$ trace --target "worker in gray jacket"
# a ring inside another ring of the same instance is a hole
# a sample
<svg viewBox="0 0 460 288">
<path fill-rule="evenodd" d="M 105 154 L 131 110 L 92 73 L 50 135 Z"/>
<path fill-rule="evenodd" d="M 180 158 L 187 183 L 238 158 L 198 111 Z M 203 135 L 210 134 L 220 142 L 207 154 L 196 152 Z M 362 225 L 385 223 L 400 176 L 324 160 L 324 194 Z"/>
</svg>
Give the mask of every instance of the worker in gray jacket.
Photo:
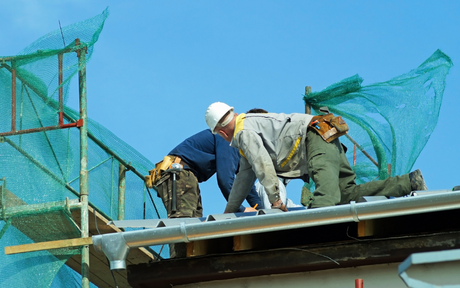
<svg viewBox="0 0 460 288">
<path fill-rule="evenodd" d="M 374 181 L 359 185 L 355 183 L 356 176 L 349 164 L 343 147 L 338 139 L 328 143 L 312 129 L 308 129 L 313 116 L 306 114 L 277 114 L 273 113 L 263 114 L 236 114 L 233 108 L 224 103 L 217 102 L 210 105 L 206 112 L 205 119 L 211 131 L 219 135 L 229 142 L 232 147 L 238 148 L 242 156 L 240 160 L 240 169 L 234 181 L 225 212 L 236 212 L 250 191 L 256 179 L 263 185 L 273 208 L 278 208 L 287 212 L 286 206 L 280 201 L 279 191 L 278 176 L 290 179 L 300 178 L 306 181 L 310 176 L 314 182 L 316 188 L 312 196 L 310 207 L 315 208 L 343 204 L 347 204 L 351 201 L 356 201 L 362 196 L 393 196 L 398 197 L 408 195 L 412 191 L 427 190 L 424 180 L 419 170 L 401 176 L 391 177 L 384 180 Z"/>
</svg>

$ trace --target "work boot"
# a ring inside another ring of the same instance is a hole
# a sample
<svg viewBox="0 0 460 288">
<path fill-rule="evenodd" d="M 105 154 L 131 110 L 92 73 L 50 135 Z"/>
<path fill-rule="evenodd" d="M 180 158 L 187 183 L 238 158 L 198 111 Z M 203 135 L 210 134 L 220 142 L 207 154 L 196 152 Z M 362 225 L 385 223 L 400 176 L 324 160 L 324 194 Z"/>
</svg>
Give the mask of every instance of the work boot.
<svg viewBox="0 0 460 288">
<path fill-rule="evenodd" d="M 414 172 L 409 173 L 409 177 L 411 185 L 411 191 L 417 191 L 428 190 L 421 172 L 418 168 L 417 170 L 413 171 Z"/>
</svg>

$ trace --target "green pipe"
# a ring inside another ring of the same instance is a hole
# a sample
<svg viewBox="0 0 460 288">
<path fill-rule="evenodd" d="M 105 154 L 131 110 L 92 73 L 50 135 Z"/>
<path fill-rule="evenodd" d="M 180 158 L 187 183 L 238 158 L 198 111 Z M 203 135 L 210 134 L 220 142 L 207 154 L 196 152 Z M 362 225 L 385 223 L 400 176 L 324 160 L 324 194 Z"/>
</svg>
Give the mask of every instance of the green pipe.
<svg viewBox="0 0 460 288">
<path fill-rule="evenodd" d="M 13 218 L 9 218 L 6 222 L 4 226 L 0 232 L 0 240 L 6 232 L 10 225 L 11 225 L 12 219 Z M 1 209 L 4 210 L 6 209 Z"/>
<path fill-rule="evenodd" d="M 41 58 L 45 58 L 58 54 L 63 53 L 67 53 L 76 52 L 82 49 L 86 49 L 86 44 L 81 44 L 81 45 L 75 42 L 76 43 L 73 42 L 63 49 L 45 50 L 38 50 L 35 52 L 30 54 L 24 55 L 9 56 L 0 58 L 0 62 L 5 63 L 3 62 L 9 61 L 9 62 L 13 61 L 17 61 L 25 59 Z"/>
<path fill-rule="evenodd" d="M 114 180 L 114 162 L 116 161 L 112 161 L 111 164 L 112 164 L 111 166 L 110 189 L 110 215 L 112 215 L 113 211 L 113 198 L 114 190 L 113 192 L 114 186 L 113 188 Z"/>
<path fill-rule="evenodd" d="M 20 129 L 18 130 L 24 130 L 22 129 L 23 125 L 23 104 L 24 100 L 23 97 L 24 85 L 21 85 L 21 91 L 20 104 L 21 102 L 20 111 Z M 19 146 L 21 146 L 22 140 L 22 133 L 19 137 Z"/>
<path fill-rule="evenodd" d="M 23 205 L 5 208 L 5 214 L 7 218 L 18 218 L 37 215 L 43 214 L 47 214 L 55 212 L 65 211 L 70 217 L 70 209 L 68 212 L 65 205 L 65 201 L 54 201 L 56 202 L 40 203 L 27 205 Z"/>
<path fill-rule="evenodd" d="M 1 197 L 2 215 L 1 219 L 5 219 L 5 208 L 4 210 L 5 203 L 5 199 L 4 195 L 6 192 L 6 180 L 4 176 L 1 180 L 2 182 L 2 187 L 1 185 L 2 190 Z M 1 144 L 1 140 L 0 142 Z"/>
<path fill-rule="evenodd" d="M 81 213 L 81 237 L 84 238 L 89 237 L 89 229 L 88 196 L 89 192 L 88 185 L 88 171 L 87 167 L 88 163 L 88 134 L 87 127 L 88 129 L 87 108 L 86 72 L 86 64 L 85 55 L 86 51 L 86 47 L 77 51 L 78 61 L 79 93 L 80 107 L 80 118 L 83 122 L 80 128 L 80 191 Z M 82 286 L 84 288 L 89 288 L 90 255 L 89 250 L 89 245 L 84 245 L 82 248 L 81 262 Z M 76 44 L 80 45 L 80 40 L 76 38 Z"/>
<path fill-rule="evenodd" d="M 120 163 L 119 166 L 119 172 L 118 183 L 119 181 L 118 190 L 119 193 L 118 198 L 118 220 L 124 220 L 125 218 L 125 200 L 126 180 L 126 169 L 124 165 Z"/>
</svg>

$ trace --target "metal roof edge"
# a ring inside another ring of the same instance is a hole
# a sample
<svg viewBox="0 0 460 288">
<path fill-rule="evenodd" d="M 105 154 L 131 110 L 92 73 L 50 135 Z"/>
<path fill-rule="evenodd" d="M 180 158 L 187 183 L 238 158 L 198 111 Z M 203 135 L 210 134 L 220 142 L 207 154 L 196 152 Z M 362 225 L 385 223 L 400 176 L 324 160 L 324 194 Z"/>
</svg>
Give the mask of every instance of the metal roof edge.
<svg viewBox="0 0 460 288">
<path fill-rule="evenodd" d="M 232 236 L 284 230 L 307 227 L 374 219 L 455 209 L 460 208 L 460 191 L 455 191 L 412 197 L 402 197 L 388 200 L 359 203 L 351 202 L 350 204 L 280 213 L 260 215 L 249 217 L 242 217 L 193 223 L 180 222 L 179 225 L 93 236 L 94 249 L 104 253 L 110 261 L 111 270 L 126 269 L 125 258 L 129 248 L 149 246 L 170 243 L 186 242 Z"/>
</svg>

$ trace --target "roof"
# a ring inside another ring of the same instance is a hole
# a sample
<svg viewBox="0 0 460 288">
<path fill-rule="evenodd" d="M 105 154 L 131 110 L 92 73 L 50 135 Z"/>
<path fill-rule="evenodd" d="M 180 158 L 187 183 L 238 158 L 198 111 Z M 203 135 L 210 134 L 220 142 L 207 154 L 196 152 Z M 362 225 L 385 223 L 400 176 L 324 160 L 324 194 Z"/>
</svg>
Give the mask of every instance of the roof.
<svg viewBox="0 0 460 288">
<path fill-rule="evenodd" d="M 262 210 L 257 213 L 243 213 L 210 215 L 205 218 L 150 220 L 114 221 L 115 226 L 127 224 L 132 226 L 141 225 L 154 228 L 120 233 L 116 236 L 109 234 L 93 237 L 96 250 L 103 251 L 111 262 L 119 260 L 116 256 L 121 246 L 134 247 L 171 243 L 188 242 L 188 256 L 196 256 L 182 259 L 170 259 L 157 262 L 128 266 L 128 282 L 134 287 L 147 287 L 155 282 L 155 287 L 168 287 L 172 285 L 229 278 L 355 266 L 401 261 L 414 252 L 431 251 L 460 248 L 460 224 L 456 221 L 448 221 L 448 219 L 458 219 L 460 212 L 460 192 L 431 191 L 429 193 L 415 197 L 404 197 L 392 199 L 366 198 L 362 202 L 323 208 L 294 210 L 286 213 L 275 210 Z M 181 274 L 171 273 L 180 269 Z"/>
</svg>

